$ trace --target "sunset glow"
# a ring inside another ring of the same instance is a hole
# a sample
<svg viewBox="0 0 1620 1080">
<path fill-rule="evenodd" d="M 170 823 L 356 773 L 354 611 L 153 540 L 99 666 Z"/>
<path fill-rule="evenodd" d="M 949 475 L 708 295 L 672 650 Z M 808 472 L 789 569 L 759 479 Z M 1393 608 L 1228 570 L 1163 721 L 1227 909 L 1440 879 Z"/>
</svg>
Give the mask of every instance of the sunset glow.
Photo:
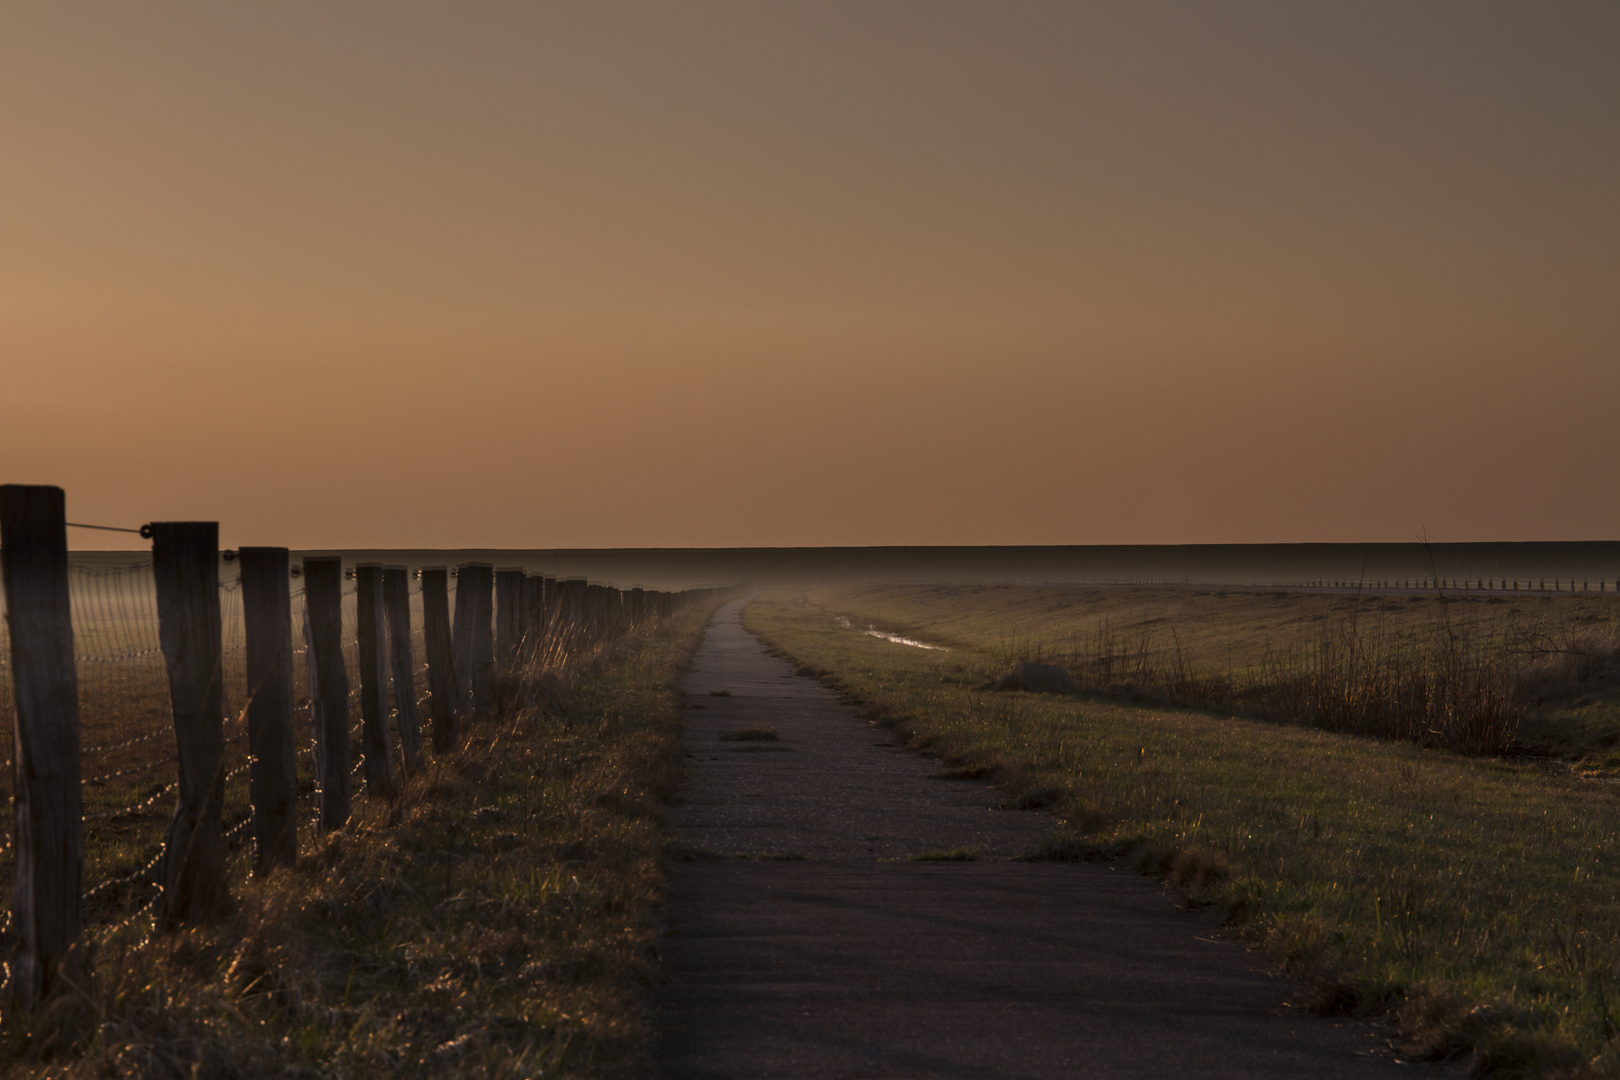
<svg viewBox="0 0 1620 1080">
<path fill-rule="evenodd" d="M 993 544 L 1612 539 L 1620 530 L 1613 480 L 1620 448 L 1620 8 L 1612 4 L 367 4 L 12 4 L 0 12 L 0 445 L 6 482 L 61 484 L 71 519 L 126 526 L 156 519 L 219 519 L 226 545 L 480 547 Z"/>
</svg>

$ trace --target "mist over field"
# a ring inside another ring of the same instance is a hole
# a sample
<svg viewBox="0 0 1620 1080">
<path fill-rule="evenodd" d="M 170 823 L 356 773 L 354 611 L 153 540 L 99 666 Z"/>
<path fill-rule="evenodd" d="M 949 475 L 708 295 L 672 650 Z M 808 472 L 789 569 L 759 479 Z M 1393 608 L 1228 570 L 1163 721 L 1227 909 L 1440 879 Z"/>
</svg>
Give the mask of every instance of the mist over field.
<svg viewBox="0 0 1620 1080">
<path fill-rule="evenodd" d="M 294 562 L 306 555 L 341 555 L 347 568 L 364 561 L 418 568 L 480 562 L 561 578 L 579 577 L 618 587 L 685 588 L 745 583 L 759 586 L 896 581 L 934 582 L 1239 585 L 1296 585 L 1317 583 L 1373 587 L 1382 581 L 1450 580 L 1453 588 L 1471 587 L 1479 581 L 1522 582 L 1525 589 L 1547 586 L 1616 590 L 1620 574 L 1620 542 L 1547 542 L 1543 543 L 1395 544 L 1107 545 L 960 547 L 872 547 L 517 549 L 314 549 L 294 552 Z M 119 565 L 143 558 L 135 552 L 78 551 L 75 562 Z"/>
</svg>

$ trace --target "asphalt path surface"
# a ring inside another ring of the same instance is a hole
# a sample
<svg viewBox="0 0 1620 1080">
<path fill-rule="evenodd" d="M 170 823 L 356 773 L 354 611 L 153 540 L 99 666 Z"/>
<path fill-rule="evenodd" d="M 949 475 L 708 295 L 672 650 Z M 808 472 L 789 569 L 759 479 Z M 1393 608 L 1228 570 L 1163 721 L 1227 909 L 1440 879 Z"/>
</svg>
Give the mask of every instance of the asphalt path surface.
<svg viewBox="0 0 1620 1080">
<path fill-rule="evenodd" d="M 813 679 L 798 676 L 742 628 L 742 599 L 721 608 L 686 679 L 688 774 L 671 816 L 678 842 L 693 856 L 675 871 L 663 953 L 670 979 L 659 995 L 659 1072 L 666 1078 L 849 1078 L 1311 1077 L 1315 1080 L 1434 1072 L 1394 1062 L 1373 1026 L 1312 1015 L 1307 988 L 1268 973 L 1263 962 L 1153 881 L 1113 867 L 1011 861 L 1052 825 L 1045 814 L 1000 808 L 998 792 L 986 783 L 938 779 L 939 765 L 900 745 Z M 978 851 L 977 862 L 914 861 L 915 856 L 963 848 Z M 751 729 L 770 729 L 777 739 L 734 737 Z"/>
</svg>

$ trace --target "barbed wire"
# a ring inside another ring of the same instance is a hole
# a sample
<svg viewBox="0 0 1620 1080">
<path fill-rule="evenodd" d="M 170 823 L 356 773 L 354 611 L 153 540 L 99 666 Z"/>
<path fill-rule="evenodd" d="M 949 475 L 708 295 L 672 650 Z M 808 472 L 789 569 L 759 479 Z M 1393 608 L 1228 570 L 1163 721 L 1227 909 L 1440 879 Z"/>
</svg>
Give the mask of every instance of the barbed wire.
<svg viewBox="0 0 1620 1080">
<path fill-rule="evenodd" d="M 252 824 L 253 818 L 251 813 L 229 829 L 225 831 L 222 837 L 227 843 L 238 834 Z"/>
<path fill-rule="evenodd" d="M 172 757 L 159 759 L 146 763 L 132 766 L 84 779 L 80 782 L 85 786 L 103 783 L 111 779 L 144 771 L 149 771 L 165 765 L 178 765 L 178 760 Z"/>
<path fill-rule="evenodd" d="M 96 935 L 99 940 L 105 942 L 138 920 L 151 914 L 152 910 L 166 892 L 161 883 L 157 883 L 157 891 L 132 913 L 119 921 L 99 929 Z M 135 947 L 141 947 L 151 940 L 153 930 L 148 930 L 147 935 Z"/>
<path fill-rule="evenodd" d="M 118 743 L 108 744 L 101 746 L 80 747 L 81 756 L 98 755 L 117 751 L 164 736 L 172 736 L 173 732 L 172 726 L 165 726 L 143 735 L 137 736 Z"/>
<path fill-rule="evenodd" d="M 112 563 L 71 563 L 69 594 L 81 704 L 82 759 L 126 754 L 119 768 L 82 779 L 88 811 L 82 819 L 87 825 L 139 817 L 178 792 L 179 780 L 172 778 L 122 806 L 101 806 L 102 793 L 89 791 L 121 778 L 178 767 L 172 752 L 146 761 L 128 762 L 128 751 L 158 743 L 172 734 L 172 724 L 160 715 L 169 711 L 169 678 L 159 637 L 155 576 L 150 558 Z M 116 934 L 150 914 L 164 894 L 159 870 L 169 844 L 153 820 L 129 828 L 98 829 L 90 838 L 88 855 L 97 863 L 118 849 L 154 852 L 136 869 L 99 880 L 81 899 L 92 904 L 128 889 L 118 908 L 153 890 L 138 908 L 94 932 L 103 938 Z M 242 583 L 239 573 L 229 573 L 219 580 L 224 715 L 222 733 L 231 766 L 222 777 L 241 796 L 235 784 L 257 761 L 250 751 L 238 758 L 236 749 L 252 742 L 245 704 L 248 699 Z M 363 747 L 364 722 L 358 717 L 361 688 L 357 662 L 358 580 L 346 578 L 340 590 L 340 625 L 349 628 L 341 647 L 348 674 L 351 748 Z M 308 687 L 310 657 L 305 629 L 308 619 L 306 588 L 295 578 L 289 584 L 295 686 Z M 223 832 L 233 860 L 252 849 L 253 812 L 249 803 L 233 801 L 225 819 L 243 815 Z M 312 838 L 320 836 L 324 794 L 317 739 L 306 741 L 301 752 L 316 760 L 313 784 L 296 796 L 307 803 Z M 424 710 L 432 700 L 426 688 L 425 632 L 419 622 L 411 628 L 413 699 Z M 7 625 L 0 618 L 0 724 L 12 714 Z M 409 576 L 406 591 L 417 613 L 422 590 L 419 577 Z M 367 755 L 352 752 L 351 784 L 364 772 Z M 0 858 L 15 856 L 15 836 L 0 837 Z M 295 700 L 300 711 L 309 708 L 309 694 L 300 692 Z M 448 596 L 453 604 L 459 589 L 452 577 Z M 13 793 L 0 787 L 0 800 L 14 802 Z M 13 747 L 3 748 L 8 761 Z M 550 623 L 564 621 L 553 613 Z"/>
<path fill-rule="evenodd" d="M 134 883 L 157 867 L 168 850 L 167 838 L 159 846 L 158 850 L 143 867 L 126 875 L 112 877 L 104 880 L 84 894 L 82 900 L 86 904 L 118 884 Z"/>
<path fill-rule="evenodd" d="M 171 794 L 178 788 L 178 780 L 167 784 L 147 798 L 117 809 L 99 812 L 94 815 L 85 815 L 83 820 L 88 823 L 96 821 L 107 820 L 121 816 L 132 816 L 137 813 L 144 811 L 166 795 Z"/>
<path fill-rule="evenodd" d="M 122 663 L 161 655 L 161 647 L 156 646 L 128 653 L 97 655 L 78 654 L 75 658 L 76 663 L 81 665 Z"/>
<path fill-rule="evenodd" d="M 139 527 L 135 528 L 109 526 L 81 523 L 63 522 L 67 527 L 103 531 L 130 533 L 145 537 L 144 529 Z"/>
</svg>

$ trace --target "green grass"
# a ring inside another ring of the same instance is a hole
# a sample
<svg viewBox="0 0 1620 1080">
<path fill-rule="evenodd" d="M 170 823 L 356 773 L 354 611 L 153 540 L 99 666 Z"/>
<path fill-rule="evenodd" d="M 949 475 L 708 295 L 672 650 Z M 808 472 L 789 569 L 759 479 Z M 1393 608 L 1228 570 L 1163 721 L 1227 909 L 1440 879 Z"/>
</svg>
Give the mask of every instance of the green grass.
<svg viewBox="0 0 1620 1080">
<path fill-rule="evenodd" d="M 82 995 L 35 1016 L 9 1016 L 0 1059 L 16 1075 L 376 1076 L 426 1073 L 443 1076 L 643 1076 L 650 1070 L 648 989 L 659 975 L 656 946 L 667 840 L 661 809 L 679 779 L 680 698 L 674 679 L 697 647 L 708 612 L 693 611 L 650 633 L 635 632 L 604 655 L 538 679 L 526 705 L 472 725 L 454 754 L 435 760 L 409 782 L 398 807 L 360 798 L 352 825 L 307 847 L 296 868 L 238 887 L 236 910 L 217 923 L 147 940 L 139 924 L 106 935 L 96 958 L 97 981 Z"/>
<path fill-rule="evenodd" d="M 1170 879 L 1198 903 L 1217 906 L 1254 943 L 1320 987 L 1324 1010 L 1386 1016 L 1416 1057 L 1471 1058 L 1480 1073 L 1620 1072 L 1620 792 L 1564 768 L 1160 706 L 982 690 L 1009 657 L 995 628 L 1008 611 L 1054 603 L 1042 590 L 961 590 L 943 601 L 937 588 L 818 592 L 813 599 L 768 596 L 747 609 L 747 626 L 952 770 L 984 773 L 1002 785 L 1010 802 L 1032 797 L 1051 802 L 1055 829 L 1031 858 L 1119 860 Z M 1256 645 L 1265 635 L 1244 620 L 1297 620 L 1307 604 L 1245 597 L 1225 612 L 1203 598 L 1148 598 L 1168 606 L 1198 599 L 1207 619 L 1194 638 L 1199 649 L 1217 652 L 1222 631 Z M 898 649 L 835 624 L 833 613 L 882 624 L 886 609 L 898 630 L 953 646 L 950 654 Z M 1603 739 L 1614 729 L 1594 718 L 1584 739 Z"/>
<path fill-rule="evenodd" d="M 1063 664 L 1089 693 L 1117 700 L 1168 703 L 1485 752 L 1514 748 L 1578 760 L 1592 772 L 1614 773 L 1620 722 L 1620 599 L 1608 594 L 1495 596 L 1469 591 L 1395 596 L 1154 588 L 875 585 L 812 591 L 806 599 L 855 625 L 870 623 L 994 658 L 1003 668 L 1020 659 Z"/>
</svg>

